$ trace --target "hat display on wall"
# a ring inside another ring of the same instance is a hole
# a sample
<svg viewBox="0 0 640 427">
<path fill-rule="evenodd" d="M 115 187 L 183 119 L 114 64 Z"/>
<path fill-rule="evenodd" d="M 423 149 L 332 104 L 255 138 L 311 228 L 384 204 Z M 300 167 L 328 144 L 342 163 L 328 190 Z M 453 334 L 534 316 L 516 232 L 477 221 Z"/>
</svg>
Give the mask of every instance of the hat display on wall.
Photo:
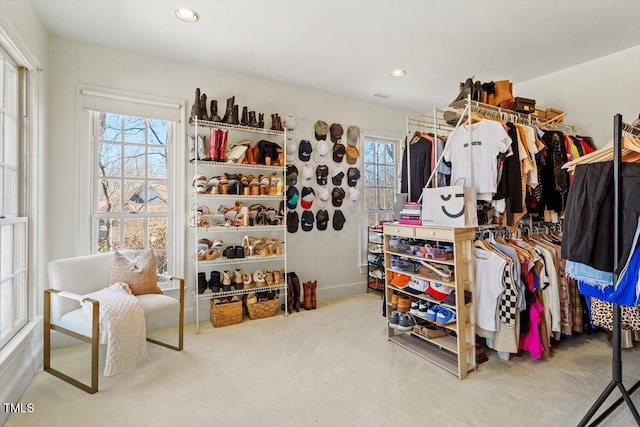
<svg viewBox="0 0 640 427">
<path fill-rule="evenodd" d="M 288 211 L 287 216 L 286 223 L 287 221 L 287 231 L 290 233 L 294 233 L 298 231 L 299 222 L 299 218 L 298 213 L 294 210 L 290 210 L 292 211 Z"/>
<path fill-rule="evenodd" d="M 333 168 L 332 171 L 332 183 L 337 186 L 341 185 L 345 174 L 344 173 L 341 168 L 337 167 L 339 168 Z"/>
<path fill-rule="evenodd" d="M 317 212 L 316 217 L 316 226 L 318 230 L 326 230 L 328 225 L 329 217 L 327 210 L 323 209 L 322 209 Z"/>
<path fill-rule="evenodd" d="M 314 220 L 314 216 L 311 210 L 306 210 L 302 212 L 301 221 L 301 227 L 303 231 L 311 231 L 313 228 Z"/>
<path fill-rule="evenodd" d="M 361 177 L 359 169 L 355 167 L 350 167 L 347 172 L 347 185 L 350 187 L 354 187 L 356 186 L 359 179 Z"/>
<path fill-rule="evenodd" d="M 293 186 L 289 186 L 286 193 L 286 197 L 287 199 L 286 204 L 288 209 L 296 209 L 299 198 L 299 194 L 297 188 Z"/>
<path fill-rule="evenodd" d="M 315 198 L 315 191 L 310 187 L 303 187 L 302 189 L 300 202 L 301 206 L 303 209 L 307 209 L 311 208 L 312 205 Z"/>
<path fill-rule="evenodd" d="M 286 184 L 289 185 L 296 185 L 297 181 L 298 174 L 298 170 L 296 166 L 294 165 L 287 165 L 286 170 Z"/>
<path fill-rule="evenodd" d="M 354 125 L 348 127 L 347 132 L 347 144 L 351 146 L 357 146 L 360 134 L 360 129 L 356 126 L 352 126 Z"/>
<path fill-rule="evenodd" d="M 335 207 L 339 207 L 342 205 L 345 195 L 345 191 L 340 187 L 334 187 L 332 191 L 332 205 Z"/>
<path fill-rule="evenodd" d="M 319 162 L 324 162 L 326 159 L 330 151 L 329 146 L 327 142 L 323 140 L 320 140 L 317 144 L 315 149 L 316 157 Z"/>
<path fill-rule="evenodd" d="M 299 145 L 299 149 L 298 154 L 300 160 L 305 162 L 310 160 L 311 156 L 313 150 L 311 144 L 308 140 L 301 140 Z"/>
<path fill-rule="evenodd" d="M 342 229 L 346 221 L 344 215 L 340 209 L 337 209 L 334 211 L 333 220 L 332 222 L 334 230 L 338 231 Z"/>
<path fill-rule="evenodd" d="M 324 165 L 325 164 L 321 164 L 317 166 L 316 171 L 316 178 L 318 185 L 326 185 L 328 180 L 329 169 L 328 166 Z"/>
<path fill-rule="evenodd" d="M 329 126 L 325 121 L 319 120 L 314 124 L 315 139 L 319 141 L 322 140 L 326 140 L 327 135 L 329 131 Z"/>
<path fill-rule="evenodd" d="M 333 147 L 333 158 L 334 162 L 341 163 L 346 152 L 345 147 L 343 144 L 339 143 L 335 143 Z"/>
<path fill-rule="evenodd" d="M 340 141 L 344 132 L 343 128 L 342 127 L 339 123 L 332 123 L 330 127 L 330 137 L 332 142 L 336 143 Z"/>
<path fill-rule="evenodd" d="M 311 181 L 314 177 L 314 173 L 312 167 L 307 164 L 303 164 L 301 167 L 301 177 L 304 185 L 310 184 Z"/>
<path fill-rule="evenodd" d="M 329 191 L 326 187 L 322 187 L 318 189 L 318 193 L 316 199 L 317 206 L 322 208 L 326 207 L 327 203 L 331 197 Z"/>
<path fill-rule="evenodd" d="M 357 148 L 354 146 L 350 146 L 349 144 L 346 149 L 346 160 L 348 164 L 353 165 L 357 163 L 357 160 L 359 156 L 359 152 Z"/>
</svg>

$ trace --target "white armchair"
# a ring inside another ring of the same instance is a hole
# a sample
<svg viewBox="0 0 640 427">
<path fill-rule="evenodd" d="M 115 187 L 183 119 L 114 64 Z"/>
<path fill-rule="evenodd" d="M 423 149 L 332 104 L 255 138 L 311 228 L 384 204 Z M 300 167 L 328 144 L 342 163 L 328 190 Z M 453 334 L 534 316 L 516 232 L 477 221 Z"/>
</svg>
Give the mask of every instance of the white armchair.
<svg viewBox="0 0 640 427">
<path fill-rule="evenodd" d="M 93 255 L 83 256 L 52 261 L 48 265 L 48 272 L 50 289 L 44 290 L 44 370 L 90 394 L 96 393 L 98 388 L 99 342 L 99 302 L 82 296 L 102 289 L 108 284 L 114 253 L 101 253 Z M 179 283 L 179 299 L 161 294 L 149 294 L 136 296 L 144 312 L 147 331 L 178 325 L 178 346 L 148 338 L 147 341 L 178 351 L 183 350 L 184 308 L 184 279 L 168 276 L 158 276 Z M 51 367 L 51 329 L 89 343 L 92 344 L 91 385 L 87 385 Z M 92 320 L 84 313 L 80 305 L 82 301 L 90 302 L 93 306 Z M 135 252 L 126 250 L 120 252 L 129 258 L 135 258 Z"/>
</svg>

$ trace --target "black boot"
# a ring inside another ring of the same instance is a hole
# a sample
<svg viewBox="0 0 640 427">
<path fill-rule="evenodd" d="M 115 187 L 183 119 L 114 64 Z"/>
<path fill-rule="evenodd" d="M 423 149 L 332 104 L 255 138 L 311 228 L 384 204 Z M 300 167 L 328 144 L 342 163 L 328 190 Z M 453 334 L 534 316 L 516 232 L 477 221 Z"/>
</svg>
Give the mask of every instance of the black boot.
<svg viewBox="0 0 640 427">
<path fill-rule="evenodd" d="M 239 107 L 238 105 L 234 105 L 232 119 L 231 124 L 238 125 L 240 124 L 239 115 Z"/>
<path fill-rule="evenodd" d="M 208 283 L 208 287 L 212 290 L 212 292 L 216 293 L 221 291 L 220 277 L 220 272 L 218 271 L 212 271 L 211 273 L 211 277 Z M 205 273 L 198 273 L 201 274 L 205 275 Z M 206 284 L 206 280 L 205 278 L 205 282 Z"/>
<path fill-rule="evenodd" d="M 200 119 L 200 88 L 196 88 L 195 91 L 195 99 L 191 109 L 191 112 L 190 121 L 193 121 L 196 117 Z"/>
<path fill-rule="evenodd" d="M 202 93 L 201 95 L 200 102 L 200 112 L 199 119 L 204 120 L 209 120 L 209 118 L 207 112 L 207 108 L 206 101 L 207 97 L 206 94 Z"/>
<path fill-rule="evenodd" d="M 292 281 L 293 291 L 294 303 L 292 308 L 294 308 L 298 313 L 300 309 L 300 296 L 301 288 L 300 284 L 299 279 L 295 272 L 290 274 L 292 274 Z"/>
<path fill-rule="evenodd" d="M 202 272 L 198 274 L 198 280 L 197 284 L 198 288 L 198 294 L 202 294 L 207 288 L 207 286 L 206 273 Z"/>
<path fill-rule="evenodd" d="M 473 94 L 473 88 L 474 86 L 473 77 L 467 79 L 464 84 L 460 84 L 460 91 L 457 97 L 451 103 L 449 106 L 456 108 L 461 107 L 459 106 L 464 106 L 464 101 L 467 101 L 468 95 Z"/>
<path fill-rule="evenodd" d="M 244 106 L 242 111 L 242 115 L 241 119 L 240 124 L 244 126 L 248 126 L 249 119 L 248 116 L 248 107 L 246 106 Z"/>
<path fill-rule="evenodd" d="M 264 122 L 264 113 L 259 113 L 258 127 L 260 128 L 264 128 L 265 123 Z"/>
<path fill-rule="evenodd" d="M 223 123 L 232 124 L 231 120 L 233 116 L 234 105 L 235 101 L 235 97 L 232 97 L 227 99 L 227 103 L 224 118 L 223 116 L 222 121 Z"/>
<path fill-rule="evenodd" d="M 217 100 L 211 100 L 210 111 L 210 120 L 214 122 L 220 122 L 221 120 L 217 113 Z"/>
<path fill-rule="evenodd" d="M 256 119 L 256 115 L 255 111 L 251 111 L 247 114 L 249 115 L 248 126 L 253 127 L 258 127 L 258 123 Z"/>
</svg>

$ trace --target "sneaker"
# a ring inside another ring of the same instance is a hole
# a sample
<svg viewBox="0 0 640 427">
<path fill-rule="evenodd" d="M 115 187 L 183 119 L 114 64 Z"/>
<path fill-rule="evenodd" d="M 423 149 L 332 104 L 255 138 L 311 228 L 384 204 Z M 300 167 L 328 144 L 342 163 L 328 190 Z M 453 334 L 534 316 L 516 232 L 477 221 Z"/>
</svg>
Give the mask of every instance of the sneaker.
<svg viewBox="0 0 640 427">
<path fill-rule="evenodd" d="M 411 306 L 409 312 L 414 315 L 419 315 L 419 302 L 417 301 L 413 301 L 411 304 Z"/>
<path fill-rule="evenodd" d="M 420 301 L 418 308 L 418 315 L 423 317 L 427 317 L 427 312 L 431 305 L 429 302 L 425 301 Z"/>
<path fill-rule="evenodd" d="M 454 311 L 445 307 L 440 306 L 440 309 L 437 314 L 436 319 L 436 323 L 440 325 L 445 325 L 456 321 L 456 315 Z"/>
<path fill-rule="evenodd" d="M 391 314 L 389 318 L 389 326 L 392 328 L 397 329 L 400 320 L 401 314 L 398 310 L 394 310 Z"/>
<path fill-rule="evenodd" d="M 405 313 L 400 317 L 399 322 L 397 328 L 400 331 L 404 332 L 408 332 L 412 330 L 416 324 L 415 320 L 412 315 L 408 313 Z"/>
<path fill-rule="evenodd" d="M 439 305 L 434 305 L 428 309 L 426 313 L 426 319 L 432 322 L 436 322 L 438 313 L 443 307 Z"/>
</svg>

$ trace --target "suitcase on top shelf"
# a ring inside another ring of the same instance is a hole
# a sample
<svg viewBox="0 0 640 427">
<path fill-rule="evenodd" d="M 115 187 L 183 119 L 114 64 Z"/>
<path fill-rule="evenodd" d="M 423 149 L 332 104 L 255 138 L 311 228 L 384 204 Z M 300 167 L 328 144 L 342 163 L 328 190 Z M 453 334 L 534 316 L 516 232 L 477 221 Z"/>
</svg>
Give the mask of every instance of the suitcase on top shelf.
<svg viewBox="0 0 640 427">
<path fill-rule="evenodd" d="M 535 107 L 536 101 L 533 99 L 524 98 L 520 97 L 515 97 L 515 100 L 512 109 L 515 111 L 523 113 L 528 114 L 534 113 L 536 111 Z"/>
</svg>

